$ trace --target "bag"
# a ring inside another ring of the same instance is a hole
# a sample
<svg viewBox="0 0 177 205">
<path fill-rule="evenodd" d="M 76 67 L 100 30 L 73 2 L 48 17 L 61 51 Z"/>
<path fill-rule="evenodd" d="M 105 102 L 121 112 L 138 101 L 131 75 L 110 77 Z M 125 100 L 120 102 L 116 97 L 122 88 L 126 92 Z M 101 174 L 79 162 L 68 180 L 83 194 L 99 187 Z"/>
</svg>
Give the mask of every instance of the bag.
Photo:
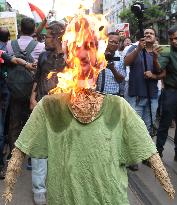
<svg viewBox="0 0 177 205">
<path fill-rule="evenodd" d="M 12 98 L 24 101 L 29 100 L 31 95 L 33 85 L 34 73 L 25 68 L 25 66 L 21 65 L 14 65 L 13 67 L 8 70 L 7 83 L 8 86 L 11 93 Z M 31 53 L 34 49 L 36 47 L 37 43 L 35 40 L 32 40 L 28 45 L 24 51 L 21 51 L 20 46 L 19 48 L 18 41 L 16 40 L 11 42 L 12 48 L 14 52 L 15 56 L 15 57 L 23 59 L 26 61 L 31 63 L 35 61 L 34 60 L 31 55 Z"/>
</svg>

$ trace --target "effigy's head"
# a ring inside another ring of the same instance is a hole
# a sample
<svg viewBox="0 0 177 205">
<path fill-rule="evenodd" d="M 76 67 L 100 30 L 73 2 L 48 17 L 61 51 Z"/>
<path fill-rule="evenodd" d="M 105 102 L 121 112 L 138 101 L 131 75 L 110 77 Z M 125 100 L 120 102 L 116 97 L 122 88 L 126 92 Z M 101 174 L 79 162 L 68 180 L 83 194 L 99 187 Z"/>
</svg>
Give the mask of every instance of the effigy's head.
<svg viewBox="0 0 177 205">
<path fill-rule="evenodd" d="M 65 33 L 63 37 L 63 48 L 65 53 L 67 66 L 63 73 L 58 73 L 59 81 L 58 85 L 62 90 L 62 92 L 68 92 L 72 89 L 73 90 L 77 90 L 80 86 L 82 81 L 82 88 L 94 88 L 96 85 L 97 78 L 100 71 L 106 67 L 106 62 L 104 53 L 107 46 L 107 37 L 105 33 L 105 28 L 103 24 L 103 20 L 99 17 L 90 16 L 86 15 L 78 15 L 73 18 L 67 26 Z"/>
<path fill-rule="evenodd" d="M 98 38 L 95 32 L 91 26 L 91 24 L 86 17 L 77 17 L 71 22 L 67 28 L 66 33 L 64 37 L 64 42 L 66 42 L 66 46 L 67 62 L 70 68 L 76 69 L 78 73 L 78 78 L 83 80 L 86 78 L 93 78 L 94 73 L 94 69 L 99 69 L 97 65 L 97 60 L 98 42 Z"/>
</svg>

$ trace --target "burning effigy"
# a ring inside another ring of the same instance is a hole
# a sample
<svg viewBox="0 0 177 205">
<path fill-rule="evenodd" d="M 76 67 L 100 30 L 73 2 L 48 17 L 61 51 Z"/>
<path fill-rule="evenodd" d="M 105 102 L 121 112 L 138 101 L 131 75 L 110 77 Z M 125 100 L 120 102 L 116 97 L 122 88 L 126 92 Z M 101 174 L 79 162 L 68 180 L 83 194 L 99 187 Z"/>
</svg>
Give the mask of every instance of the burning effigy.
<svg viewBox="0 0 177 205">
<path fill-rule="evenodd" d="M 71 20 L 66 29 L 63 39 L 63 46 L 66 57 L 67 66 L 63 72 L 58 74 L 58 83 L 57 87 L 50 91 L 50 95 L 43 98 L 35 108 L 15 144 L 16 148 L 12 151 L 12 157 L 8 165 L 5 182 L 6 186 L 3 196 L 6 204 L 12 200 L 12 195 L 17 176 L 20 172 L 22 163 L 26 154 L 36 158 L 48 158 L 48 178 L 47 183 L 48 201 L 48 205 L 99 204 L 129 204 L 127 196 L 127 189 L 128 185 L 127 174 L 125 167 L 130 164 L 138 163 L 144 160 L 148 160 L 156 176 L 171 199 L 174 198 L 175 190 L 174 190 L 167 172 L 162 162 L 143 122 L 140 118 L 123 98 L 117 96 L 105 95 L 95 91 L 97 78 L 101 70 L 106 68 L 106 62 L 104 54 L 107 44 L 107 40 L 105 30 L 105 26 L 97 22 L 102 22 L 101 17 L 96 17 L 83 14 L 79 14 Z M 52 76 L 51 72 L 48 78 Z"/>
</svg>

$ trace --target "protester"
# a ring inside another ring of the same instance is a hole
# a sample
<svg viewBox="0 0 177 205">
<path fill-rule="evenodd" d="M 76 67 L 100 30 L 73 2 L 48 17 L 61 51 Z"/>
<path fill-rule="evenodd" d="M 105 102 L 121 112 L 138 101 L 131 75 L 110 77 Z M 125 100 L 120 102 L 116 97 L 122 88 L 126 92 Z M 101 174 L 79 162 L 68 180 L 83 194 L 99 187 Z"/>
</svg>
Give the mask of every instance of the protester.
<svg viewBox="0 0 177 205">
<path fill-rule="evenodd" d="M 37 61 L 40 53 L 45 50 L 44 49 L 44 45 L 45 44 L 34 41 L 32 36 L 35 30 L 35 23 L 33 19 L 26 17 L 21 20 L 21 35 L 19 39 L 17 40 L 8 42 L 7 46 L 7 50 L 10 55 L 16 55 L 17 51 L 19 54 L 18 50 L 25 51 L 25 49 L 30 48 L 28 47 L 33 48 L 30 55 L 33 60 L 33 61 Z M 25 99 L 19 100 L 15 97 L 11 96 L 10 103 L 10 117 L 8 137 L 9 140 L 10 150 L 12 150 L 14 146 L 14 142 L 15 142 L 22 129 L 28 118 L 30 113 L 29 104 L 29 99 Z"/>
<path fill-rule="evenodd" d="M 0 51 L 1 57 L 0 55 L 1 60 L 0 61 L 0 179 L 4 179 L 5 167 L 4 158 L 3 160 L 4 154 L 3 152 L 6 141 L 6 138 L 7 130 L 5 130 L 5 125 L 9 123 L 8 121 L 7 123 L 7 110 L 8 108 L 10 95 L 8 87 L 6 80 L 7 80 L 8 69 L 11 64 L 10 63 L 20 64 L 24 64 L 27 62 L 20 59 L 18 59 L 14 57 L 8 56 L 5 52 L 7 51 L 6 46 L 8 41 L 10 37 L 10 33 L 8 29 L 4 27 L 1 27 L 0 30 Z M 29 64 L 25 66 L 29 68 L 30 69 L 31 69 L 31 65 Z"/>
<path fill-rule="evenodd" d="M 4 179 L 4 167 L 3 152 L 5 140 L 5 122 L 7 110 L 9 102 L 9 91 L 6 83 L 7 71 L 7 65 L 3 63 L 3 64 L 0 63 L 1 64 L 0 67 L 0 179 Z M 1 27 L 0 30 L 0 50 L 5 51 L 6 51 L 6 45 L 10 37 L 10 33 L 8 29 L 7 28 Z"/>
<path fill-rule="evenodd" d="M 45 37 L 45 47 L 46 51 L 40 54 L 38 62 L 37 71 L 35 76 L 33 88 L 31 97 L 30 102 L 30 108 L 33 109 L 37 103 L 43 96 L 47 95 L 49 91 L 56 87 L 58 82 L 57 73 L 63 71 L 65 65 L 64 54 L 62 50 L 62 36 L 65 30 L 65 26 L 61 23 L 54 21 L 56 22 L 51 22 L 47 28 L 47 33 Z M 47 172 L 47 159 L 38 159 L 32 158 L 32 182 L 34 197 L 34 201 L 36 205 L 46 204 L 46 188 L 45 183 Z M 47 77 L 50 72 L 56 73 L 49 79 Z"/>
<path fill-rule="evenodd" d="M 124 79 L 126 74 L 125 71 L 124 64 L 123 60 L 124 61 L 123 57 L 120 56 L 118 51 L 117 51 L 119 43 L 119 34 L 115 32 L 112 32 L 108 34 L 108 44 L 107 48 L 105 52 L 105 55 L 108 61 L 107 69 L 104 69 L 100 74 L 98 78 L 97 85 L 97 90 L 104 93 L 116 95 L 119 95 L 119 85 Z M 116 58 L 115 60 L 113 59 Z"/>
<path fill-rule="evenodd" d="M 144 33 L 145 37 L 146 38 L 140 39 L 138 46 L 134 45 L 129 49 L 125 58 L 125 64 L 130 66 L 129 83 L 129 87 L 128 100 L 132 107 L 134 108 L 144 121 L 146 125 L 149 132 L 150 134 L 152 128 L 150 116 L 150 112 L 149 108 L 148 99 L 147 86 L 148 86 L 150 97 L 151 102 L 152 118 L 154 122 L 157 107 L 158 91 L 157 84 L 157 80 L 160 78 L 159 75 L 161 71 L 156 67 L 155 66 L 153 60 L 157 55 L 157 49 L 156 47 L 153 51 L 153 45 L 156 39 L 155 36 L 155 32 L 154 30 L 150 28 L 151 29 L 145 29 Z M 143 59 L 142 49 L 144 48 L 146 49 L 147 71 L 145 71 L 144 58 Z"/>
<path fill-rule="evenodd" d="M 122 56 L 124 50 L 126 46 L 128 46 L 132 44 L 132 39 L 131 41 L 130 37 L 126 37 L 124 38 L 121 40 L 120 40 L 119 44 L 119 48 L 118 49 Z"/>
<path fill-rule="evenodd" d="M 165 143 L 168 135 L 168 130 L 171 124 L 173 119 L 177 124 L 177 58 L 176 60 L 177 54 L 177 26 L 174 26 L 169 29 L 168 33 L 171 46 L 171 50 L 170 51 L 166 53 L 162 53 L 159 57 L 159 61 L 156 62 L 157 66 L 161 69 L 165 70 L 166 72 L 166 76 L 164 79 L 164 84 L 163 95 L 161 99 L 162 101 L 162 108 L 159 126 L 157 134 L 157 139 L 156 143 L 157 149 L 161 157 L 163 156 L 163 152 Z M 175 151 L 174 160 L 177 161 L 177 130 L 175 133 L 174 141 L 175 147 Z"/>
<path fill-rule="evenodd" d="M 125 37 L 125 38 L 120 41 L 122 42 L 119 42 L 119 54 L 124 58 L 128 49 L 125 48 L 131 46 L 132 42 L 130 38 L 129 37 Z M 119 92 L 120 96 L 125 97 L 126 93 L 127 86 L 129 78 L 129 66 L 125 66 L 125 73 L 126 71 L 125 79 L 120 83 L 120 87 L 119 91 L 120 90 Z"/>
<path fill-rule="evenodd" d="M 91 22 L 90 18 L 84 17 L 80 15 L 73 19 L 66 29 L 66 33 L 63 38 L 65 42 L 68 68 L 63 75 L 58 75 L 61 77 L 57 88 L 64 91 L 69 89 L 70 93 L 62 93 L 50 96 L 45 96 L 35 107 L 29 119 L 16 142 L 12 158 L 9 163 L 6 178 L 6 190 L 4 196 L 7 203 L 11 198 L 16 176 L 20 169 L 25 153 L 34 157 L 41 158 L 48 158 L 48 201 L 47 205 L 56 205 L 63 204 L 72 205 L 76 203 L 84 205 L 85 204 L 129 204 L 127 195 L 128 181 L 125 166 L 148 158 L 157 177 L 161 182 L 171 198 L 174 198 L 174 190 L 171 184 L 166 171 L 156 150 L 155 146 L 143 122 L 140 118 L 123 98 L 111 95 L 104 95 L 94 91 L 98 73 L 104 66 L 105 60 L 103 55 L 98 55 L 98 33 L 96 29 L 92 30 L 95 22 Z M 72 73 L 73 78 L 69 81 L 67 77 Z M 65 84 L 64 82 L 70 82 L 72 84 Z"/>
<path fill-rule="evenodd" d="M 130 104 L 144 121 L 150 134 L 153 132 L 153 125 L 155 118 L 158 105 L 158 90 L 157 83 L 159 79 L 160 70 L 154 65 L 154 59 L 157 55 L 158 49 L 153 47 L 156 40 L 156 35 L 155 30 L 151 28 L 144 29 L 144 36 L 146 37 L 140 39 L 138 46 L 134 45 L 129 49 L 125 58 L 125 64 L 130 67 L 129 80 L 128 93 L 127 100 Z M 145 69 L 143 51 L 145 47 L 145 52 L 147 64 L 147 72 Z M 138 165 L 131 167 L 132 170 L 138 170 Z"/>
</svg>

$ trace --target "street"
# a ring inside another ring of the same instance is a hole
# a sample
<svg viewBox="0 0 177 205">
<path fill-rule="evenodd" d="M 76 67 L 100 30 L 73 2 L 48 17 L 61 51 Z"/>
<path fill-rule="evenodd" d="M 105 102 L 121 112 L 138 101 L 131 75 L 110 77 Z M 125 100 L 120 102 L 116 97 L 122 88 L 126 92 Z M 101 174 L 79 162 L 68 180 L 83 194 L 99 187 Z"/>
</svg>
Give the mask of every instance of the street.
<svg viewBox="0 0 177 205">
<path fill-rule="evenodd" d="M 177 196 L 174 200 L 170 200 L 164 190 L 162 189 L 154 175 L 152 170 L 148 167 L 141 164 L 139 165 L 140 169 L 136 172 L 128 171 L 129 175 L 129 186 L 128 193 L 130 205 L 177 205 Z M 34 205 L 33 200 L 31 188 L 31 171 L 26 170 L 25 163 L 23 169 L 21 176 L 18 179 L 13 197 L 12 205 Z M 175 189 L 177 191 L 177 162 L 174 162 L 173 159 L 174 155 L 172 138 L 168 140 L 165 147 L 163 161 L 168 171 Z M 2 193 L 4 184 L 3 181 L 0 181 L 0 193 Z M 174 136 L 174 129 L 170 129 L 169 134 L 172 137 Z M 3 199 L 0 199 L 0 205 L 4 205 Z"/>
</svg>

